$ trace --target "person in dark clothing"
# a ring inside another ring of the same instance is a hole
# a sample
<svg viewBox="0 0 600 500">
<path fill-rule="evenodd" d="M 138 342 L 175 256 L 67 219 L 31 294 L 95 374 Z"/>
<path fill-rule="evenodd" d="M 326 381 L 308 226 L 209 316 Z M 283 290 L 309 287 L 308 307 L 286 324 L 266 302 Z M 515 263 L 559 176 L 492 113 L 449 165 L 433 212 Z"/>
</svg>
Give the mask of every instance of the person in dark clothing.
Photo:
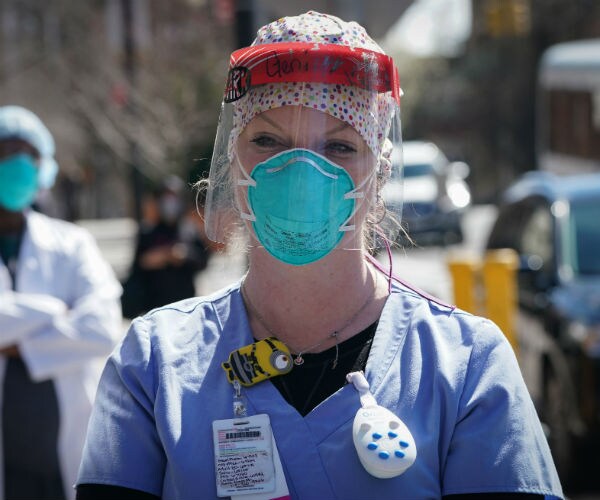
<svg viewBox="0 0 600 500">
<path fill-rule="evenodd" d="M 194 281 L 197 273 L 206 268 L 211 251 L 209 246 L 202 237 L 201 230 L 191 214 L 186 214 L 187 208 L 182 195 L 186 185 L 178 177 L 170 176 L 154 194 L 153 201 L 156 205 L 158 218 L 156 222 L 143 224 L 139 231 L 131 273 L 125 287 L 126 291 L 123 298 L 124 316 L 132 317 L 157 307 L 196 295 Z"/>
</svg>

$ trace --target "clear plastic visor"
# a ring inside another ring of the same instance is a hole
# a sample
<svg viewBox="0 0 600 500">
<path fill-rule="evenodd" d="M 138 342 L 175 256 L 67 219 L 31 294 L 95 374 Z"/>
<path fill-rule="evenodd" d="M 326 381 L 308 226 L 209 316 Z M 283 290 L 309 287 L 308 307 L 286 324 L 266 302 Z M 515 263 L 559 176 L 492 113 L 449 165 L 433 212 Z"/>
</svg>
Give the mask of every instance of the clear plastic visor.
<svg viewBox="0 0 600 500">
<path fill-rule="evenodd" d="M 247 59 L 252 52 L 233 62 L 223 103 L 211 166 L 204 211 L 207 236 L 214 241 L 227 244 L 233 238 L 245 233 L 251 246 L 263 246 L 276 257 L 281 250 L 291 264 L 304 264 L 337 250 L 366 250 L 382 239 L 376 236 L 384 226 L 385 210 L 380 194 L 387 179 L 401 177 L 401 143 L 399 99 L 395 69 L 387 56 L 366 51 L 357 52 L 344 47 L 336 67 L 334 58 L 325 65 L 321 57 L 312 67 L 303 46 L 302 58 L 294 59 L 294 51 L 262 51 L 262 65 L 251 67 Z M 360 66 L 360 74 L 347 72 Z M 345 68 L 346 74 L 336 72 L 334 68 Z M 266 73 L 276 76 L 264 82 Z M 346 51 L 352 52 L 353 59 L 348 61 Z M 274 44 L 307 46 L 312 44 Z"/>
</svg>

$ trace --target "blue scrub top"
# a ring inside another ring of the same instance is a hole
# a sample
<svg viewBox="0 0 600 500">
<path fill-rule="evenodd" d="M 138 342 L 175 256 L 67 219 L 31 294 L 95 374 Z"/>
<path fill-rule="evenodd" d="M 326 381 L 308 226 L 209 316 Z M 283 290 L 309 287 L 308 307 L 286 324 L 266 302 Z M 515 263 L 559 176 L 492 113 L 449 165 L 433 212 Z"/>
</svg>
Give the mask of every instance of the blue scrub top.
<svg viewBox="0 0 600 500">
<path fill-rule="evenodd" d="M 488 320 L 440 304 L 396 283 L 382 312 L 365 371 L 376 401 L 400 416 L 412 433 L 418 450 L 416 462 L 403 475 L 390 479 L 377 479 L 366 472 L 359 461 L 352 440 L 352 423 L 360 403 L 357 391 L 350 385 L 344 386 L 303 418 L 268 381 L 244 390 L 250 414 L 268 413 L 292 498 L 396 499 L 437 498 L 448 494 L 486 492 L 526 492 L 562 497 L 561 488 L 542 429 L 510 345 L 497 327 Z M 208 297 L 190 299 L 160 308 L 133 322 L 129 332 L 108 360 L 97 394 L 78 482 L 114 485 L 142 490 L 166 498 L 216 498 L 212 435 L 212 421 L 231 418 L 233 391 L 221 366 L 232 351 L 253 341 L 238 283 Z"/>
</svg>

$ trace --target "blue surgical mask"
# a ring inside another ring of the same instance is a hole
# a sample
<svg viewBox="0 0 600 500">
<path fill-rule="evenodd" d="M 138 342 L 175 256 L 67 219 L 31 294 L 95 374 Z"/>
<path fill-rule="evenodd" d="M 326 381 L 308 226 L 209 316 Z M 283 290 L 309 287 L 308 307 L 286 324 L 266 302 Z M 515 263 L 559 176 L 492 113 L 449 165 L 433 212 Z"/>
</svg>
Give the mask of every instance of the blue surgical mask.
<svg viewBox="0 0 600 500">
<path fill-rule="evenodd" d="M 338 244 L 346 231 L 354 227 L 347 225 L 355 210 L 355 197 L 353 180 L 345 169 L 331 162 L 326 158 L 307 149 L 292 149 L 278 154 L 255 166 L 247 180 L 239 183 L 248 185 L 248 202 L 252 213 L 246 217 L 251 220 L 258 240 L 271 255 L 288 264 L 303 265 L 319 260 L 331 252 Z"/>
<path fill-rule="evenodd" d="M 4 159 L 0 161 L 0 206 L 7 210 L 17 212 L 22 210 L 29 206 L 35 198 L 38 188 L 38 168 L 32 156 L 22 153 L 20 153 Z"/>
</svg>

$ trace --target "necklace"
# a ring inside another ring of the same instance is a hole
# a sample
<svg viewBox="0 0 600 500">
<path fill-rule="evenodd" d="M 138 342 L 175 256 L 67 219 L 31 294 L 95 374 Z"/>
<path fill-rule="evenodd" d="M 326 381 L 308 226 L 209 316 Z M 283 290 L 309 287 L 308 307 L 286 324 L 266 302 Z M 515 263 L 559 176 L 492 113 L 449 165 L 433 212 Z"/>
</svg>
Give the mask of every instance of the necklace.
<svg viewBox="0 0 600 500">
<path fill-rule="evenodd" d="M 371 304 L 375 297 L 378 281 L 378 274 L 375 270 L 375 284 L 372 294 L 371 292 L 362 305 L 341 327 L 329 334 L 322 340 L 310 346 L 300 350 L 294 357 L 294 364 L 298 366 L 302 365 L 304 361 L 303 355 L 317 348 L 326 342 L 331 339 L 335 339 L 335 349 L 336 347 L 335 357 L 332 365 L 332 369 L 336 368 L 339 356 L 339 334 L 345 330 L 349 325 L 353 323 L 360 314 Z M 251 301 L 248 296 L 245 285 L 245 276 L 241 286 L 241 291 L 244 301 L 264 329 L 272 336 L 278 338 L 277 334 L 273 331 Z"/>
</svg>

